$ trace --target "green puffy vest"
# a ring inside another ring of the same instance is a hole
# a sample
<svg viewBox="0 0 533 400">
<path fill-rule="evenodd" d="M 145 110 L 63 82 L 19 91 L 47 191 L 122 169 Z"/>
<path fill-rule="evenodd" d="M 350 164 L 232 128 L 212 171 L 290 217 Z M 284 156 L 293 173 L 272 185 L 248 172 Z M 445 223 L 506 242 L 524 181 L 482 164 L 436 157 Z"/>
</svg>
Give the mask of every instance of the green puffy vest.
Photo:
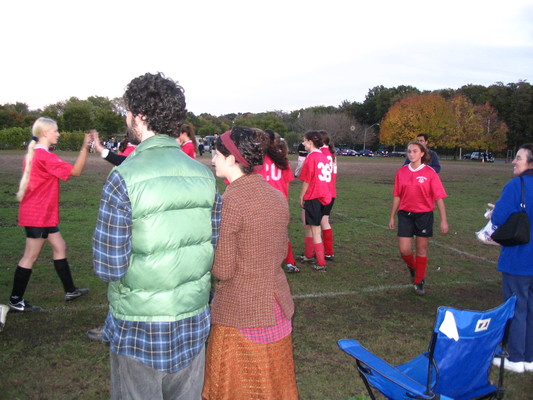
<svg viewBox="0 0 533 400">
<path fill-rule="evenodd" d="M 196 315 L 208 305 L 213 257 L 211 214 L 215 196 L 215 179 L 209 168 L 185 155 L 174 139 L 166 135 L 156 135 L 142 142 L 122 164 L 116 168 L 125 181 L 132 208 L 132 230 L 130 263 L 126 274 L 120 280 L 109 283 L 108 296 L 113 316 L 123 320 L 152 322 L 175 321 Z"/>
</svg>

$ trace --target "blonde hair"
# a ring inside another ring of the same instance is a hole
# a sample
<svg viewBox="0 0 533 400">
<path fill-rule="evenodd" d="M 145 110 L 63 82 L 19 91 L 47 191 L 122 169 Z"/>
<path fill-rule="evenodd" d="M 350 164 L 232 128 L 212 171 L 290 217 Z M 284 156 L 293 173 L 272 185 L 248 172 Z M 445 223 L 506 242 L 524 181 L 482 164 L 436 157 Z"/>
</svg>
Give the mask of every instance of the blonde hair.
<svg viewBox="0 0 533 400">
<path fill-rule="evenodd" d="M 33 137 L 30 141 L 27 148 L 27 153 L 25 157 L 25 165 L 21 180 L 19 184 L 19 189 L 16 195 L 18 201 L 22 201 L 24 197 L 29 181 L 29 180 L 36 141 L 34 138 L 39 139 L 44 131 L 58 128 L 57 127 L 57 122 L 51 118 L 43 117 L 39 117 L 34 123 L 32 127 L 32 133 Z"/>
</svg>

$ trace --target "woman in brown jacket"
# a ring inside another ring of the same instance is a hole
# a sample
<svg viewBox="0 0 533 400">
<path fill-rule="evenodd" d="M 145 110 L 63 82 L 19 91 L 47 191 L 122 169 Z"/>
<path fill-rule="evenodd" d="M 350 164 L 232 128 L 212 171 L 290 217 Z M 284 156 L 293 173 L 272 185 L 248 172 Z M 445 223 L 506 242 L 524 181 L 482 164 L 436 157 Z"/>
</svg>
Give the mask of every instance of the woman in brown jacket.
<svg viewBox="0 0 533 400">
<path fill-rule="evenodd" d="M 254 398 L 277 399 L 297 399 L 298 395 L 295 377 L 291 334 L 294 305 L 286 277 L 281 267 L 287 252 L 289 213 L 288 204 L 282 193 L 270 186 L 260 174 L 254 173 L 261 166 L 268 138 L 262 130 L 244 127 L 236 127 L 217 138 L 215 158 L 216 175 L 230 181 L 223 196 L 221 229 L 212 273 L 217 280 L 215 294 L 212 304 L 212 327 L 207 349 L 205 382 L 202 395 L 204 399 L 243 399 Z"/>
</svg>

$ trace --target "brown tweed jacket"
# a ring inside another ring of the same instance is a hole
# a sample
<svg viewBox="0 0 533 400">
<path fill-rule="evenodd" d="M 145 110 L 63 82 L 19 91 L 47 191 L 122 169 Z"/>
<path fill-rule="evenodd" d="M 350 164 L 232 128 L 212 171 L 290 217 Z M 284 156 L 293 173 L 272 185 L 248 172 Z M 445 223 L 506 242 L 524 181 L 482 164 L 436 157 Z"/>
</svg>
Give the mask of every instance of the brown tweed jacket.
<svg viewBox="0 0 533 400">
<path fill-rule="evenodd" d="M 286 317 L 292 318 L 294 311 L 294 305 L 287 280 L 281 265 L 286 256 L 288 240 L 288 225 L 290 216 L 287 201 L 281 192 L 271 187 L 259 174 L 254 173 L 240 177 L 227 187 L 223 197 L 221 228 L 212 273 L 218 280 L 211 310 L 212 323 L 237 328 L 255 328 L 275 325 L 274 306 L 274 298 L 278 301 Z"/>
</svg>

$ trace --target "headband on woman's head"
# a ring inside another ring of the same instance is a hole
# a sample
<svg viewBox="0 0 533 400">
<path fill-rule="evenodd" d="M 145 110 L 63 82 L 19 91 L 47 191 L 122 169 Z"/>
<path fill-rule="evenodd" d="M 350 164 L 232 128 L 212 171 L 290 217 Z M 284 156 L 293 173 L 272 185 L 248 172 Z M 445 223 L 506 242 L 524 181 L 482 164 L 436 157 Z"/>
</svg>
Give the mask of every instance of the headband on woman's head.
<svg viewBox="0 0 533 400">
<path fill-rule="evenodd" d="M 246 160 L 242 155 L 230 136 L 231 132 L 232 131 L 228 131 L 223 134 L 220 137 L 222 143 L 227 149 L 235 158 L 239 163 L 246 167 L 249 167 L 249 163 Z"/>
</svg>

